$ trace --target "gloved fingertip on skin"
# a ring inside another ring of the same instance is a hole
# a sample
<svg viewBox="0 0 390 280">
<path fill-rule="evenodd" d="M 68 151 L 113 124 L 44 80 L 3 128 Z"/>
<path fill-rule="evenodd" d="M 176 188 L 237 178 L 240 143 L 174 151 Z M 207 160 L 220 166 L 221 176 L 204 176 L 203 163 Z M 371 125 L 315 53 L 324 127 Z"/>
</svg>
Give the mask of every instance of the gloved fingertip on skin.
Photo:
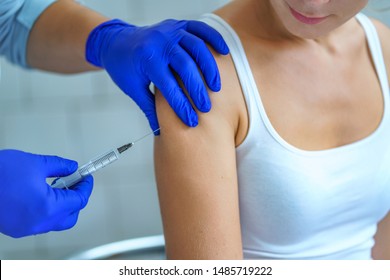
<svg viewBox="0 0 390 280">
<path fill-rule="evenodd" d="M 213 81 L 209 83 L 208 82 L 208 87 L 209 87 L 211 91 L 215 92 L 219 92 L 221 89 L 221 82 L 219 78 L 215 78 L 217 79 L 213 79 Z"/>
<path fill-rule="evenodd" d="M 230 52 L 230 50 L 226 43 L 223 43 L 223 46 L 221 50 L 220 54 L 224 55 L 228 55 Z"/>
<path fill-rule="evenodd" d="M 197 113 L 194 113 L 190 114 L 188 122 L 188 126 L 192 127 L 196 127 L 198 124 L 198 118 L 196 114 Z"/>
</svg>

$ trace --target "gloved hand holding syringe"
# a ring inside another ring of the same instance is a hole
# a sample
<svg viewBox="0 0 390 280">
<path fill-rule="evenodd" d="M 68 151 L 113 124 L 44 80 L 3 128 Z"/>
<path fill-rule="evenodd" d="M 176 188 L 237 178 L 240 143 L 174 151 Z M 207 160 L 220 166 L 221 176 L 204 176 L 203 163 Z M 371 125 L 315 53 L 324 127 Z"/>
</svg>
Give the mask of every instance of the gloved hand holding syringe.
<svg viewBox="0 0 390 280">
<path fill-rule="evenodd" d="M 80 167 L 79 167 L 77 171 L 70 175 L 65 177 L 57 178 L 51 186 L 54 188 L 67 188 L 72 186 L 78 182 L 84 177 L 88 176 L 97 171 L 119 159 L 120 154 L 132 147 L 133 147 L 135 143 L 160 130 L 160 127 L 154 131 L 149 133 L 138 139 L 134 141 L 124 145 L 118 148 L 115 148 L 91 160 L 87 163 Z"/>
</svg>

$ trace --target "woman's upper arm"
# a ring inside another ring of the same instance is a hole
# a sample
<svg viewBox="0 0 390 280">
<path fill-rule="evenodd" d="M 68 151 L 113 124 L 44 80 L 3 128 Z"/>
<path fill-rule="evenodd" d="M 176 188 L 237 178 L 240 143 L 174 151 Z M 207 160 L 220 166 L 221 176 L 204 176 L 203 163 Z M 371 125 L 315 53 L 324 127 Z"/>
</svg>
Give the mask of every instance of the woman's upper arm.
<svg viewBox="0 0 390 280">
<path fill-rule="evenodd" d="M 375 244 L 372 250 L 372 257 L 375 259 L 385 259 L 390 260 L 390 211 L 387 215 L 378 225 L 377 231 L 375 235 Z M 377 21 L 374 21 L 378 30 L 378 31 L 382 45 L 382 49 L 384 54 L 384 58 L 387 69 L 388 79 L 390 82 L 390 28 L 381 23 Z"/>
<path fill-rule="evenodd" d="M 167 257 L 171 259 L 231 259 L 242 258 L 242 251 L 238 201 L 238 193 L 235 156 L 235 131 L 230 115 L 234 115 L 234 109 L 228 107 L 233 106 L 229 101 L 229 95 L 224 93 L 210 93 L 213 107 L 209 113 L 205 114 L 198 113 L 199 119 L 199 125 L 195 128 L 186 127 L 176 116 L 161 94 L 157 91 L 156 102 L 159 122 L 161 129 L 161 135 L 155 139 L 155 166 L 157 183 L 166 244 Z"/>
<path fill-rule="evenodd" d="M 378 31 L 378 32 L 382 46 L 382 50 L 384 55 L 385 64 L 387 69 L 387 73 L 389 82 L 390 84 L 390 27 L 385 25 L 385 24 L 377 20 L 373 20 Z"/>
<path fill-rule="evenodd" d="M 375 259 L 390 260 L 390 211 L 387 215 L 378 225 L 377 231 L 375 235 L 375 244 L 372 250 L 372 257 Z"/>
</svg>

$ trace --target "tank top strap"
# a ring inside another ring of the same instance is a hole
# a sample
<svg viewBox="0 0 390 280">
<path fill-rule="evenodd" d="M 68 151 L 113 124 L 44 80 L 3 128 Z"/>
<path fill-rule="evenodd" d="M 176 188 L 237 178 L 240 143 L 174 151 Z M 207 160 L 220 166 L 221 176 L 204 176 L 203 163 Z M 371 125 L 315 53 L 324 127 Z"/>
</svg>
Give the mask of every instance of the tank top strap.
<svg viewBox="0 0 390 280">
<path fill-rule="evenodd" d="M 262 105 L 255 80 L 243 46 L 239 37 L 230 25 L 217 15 L 209 13 L 204 15 L 199 19 L 211 26 L 219 32 L 227 43 L 240 84 L 248 112 L 249 120 L 249 128 L 247 136 L 244 142 L 251 142 L 256 141 L 257 137 L 252 137 L 253 131 L 251 128 L 253 124 L 259 124 L 264 122 L 264 118 L 265 112 L 261 112 Z"/>
</svg>

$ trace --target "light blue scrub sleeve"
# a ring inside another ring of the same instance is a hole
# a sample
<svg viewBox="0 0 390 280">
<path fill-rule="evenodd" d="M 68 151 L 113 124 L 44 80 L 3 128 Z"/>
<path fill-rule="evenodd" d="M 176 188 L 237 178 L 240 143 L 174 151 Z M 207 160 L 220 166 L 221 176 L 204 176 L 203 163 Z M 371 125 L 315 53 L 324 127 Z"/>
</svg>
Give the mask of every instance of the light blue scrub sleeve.
<svg viewBox="0 0 390 280">
<path fill-rule="evenodd" d="M 27 42 L 30 31 L 37 18 L 47 7 L 56 0 L 0 0 L 0 54 L 6 57 L 10 61 L 23 67 L 28 68 L 26 60 L 26 54 Z"/>
</svg>

